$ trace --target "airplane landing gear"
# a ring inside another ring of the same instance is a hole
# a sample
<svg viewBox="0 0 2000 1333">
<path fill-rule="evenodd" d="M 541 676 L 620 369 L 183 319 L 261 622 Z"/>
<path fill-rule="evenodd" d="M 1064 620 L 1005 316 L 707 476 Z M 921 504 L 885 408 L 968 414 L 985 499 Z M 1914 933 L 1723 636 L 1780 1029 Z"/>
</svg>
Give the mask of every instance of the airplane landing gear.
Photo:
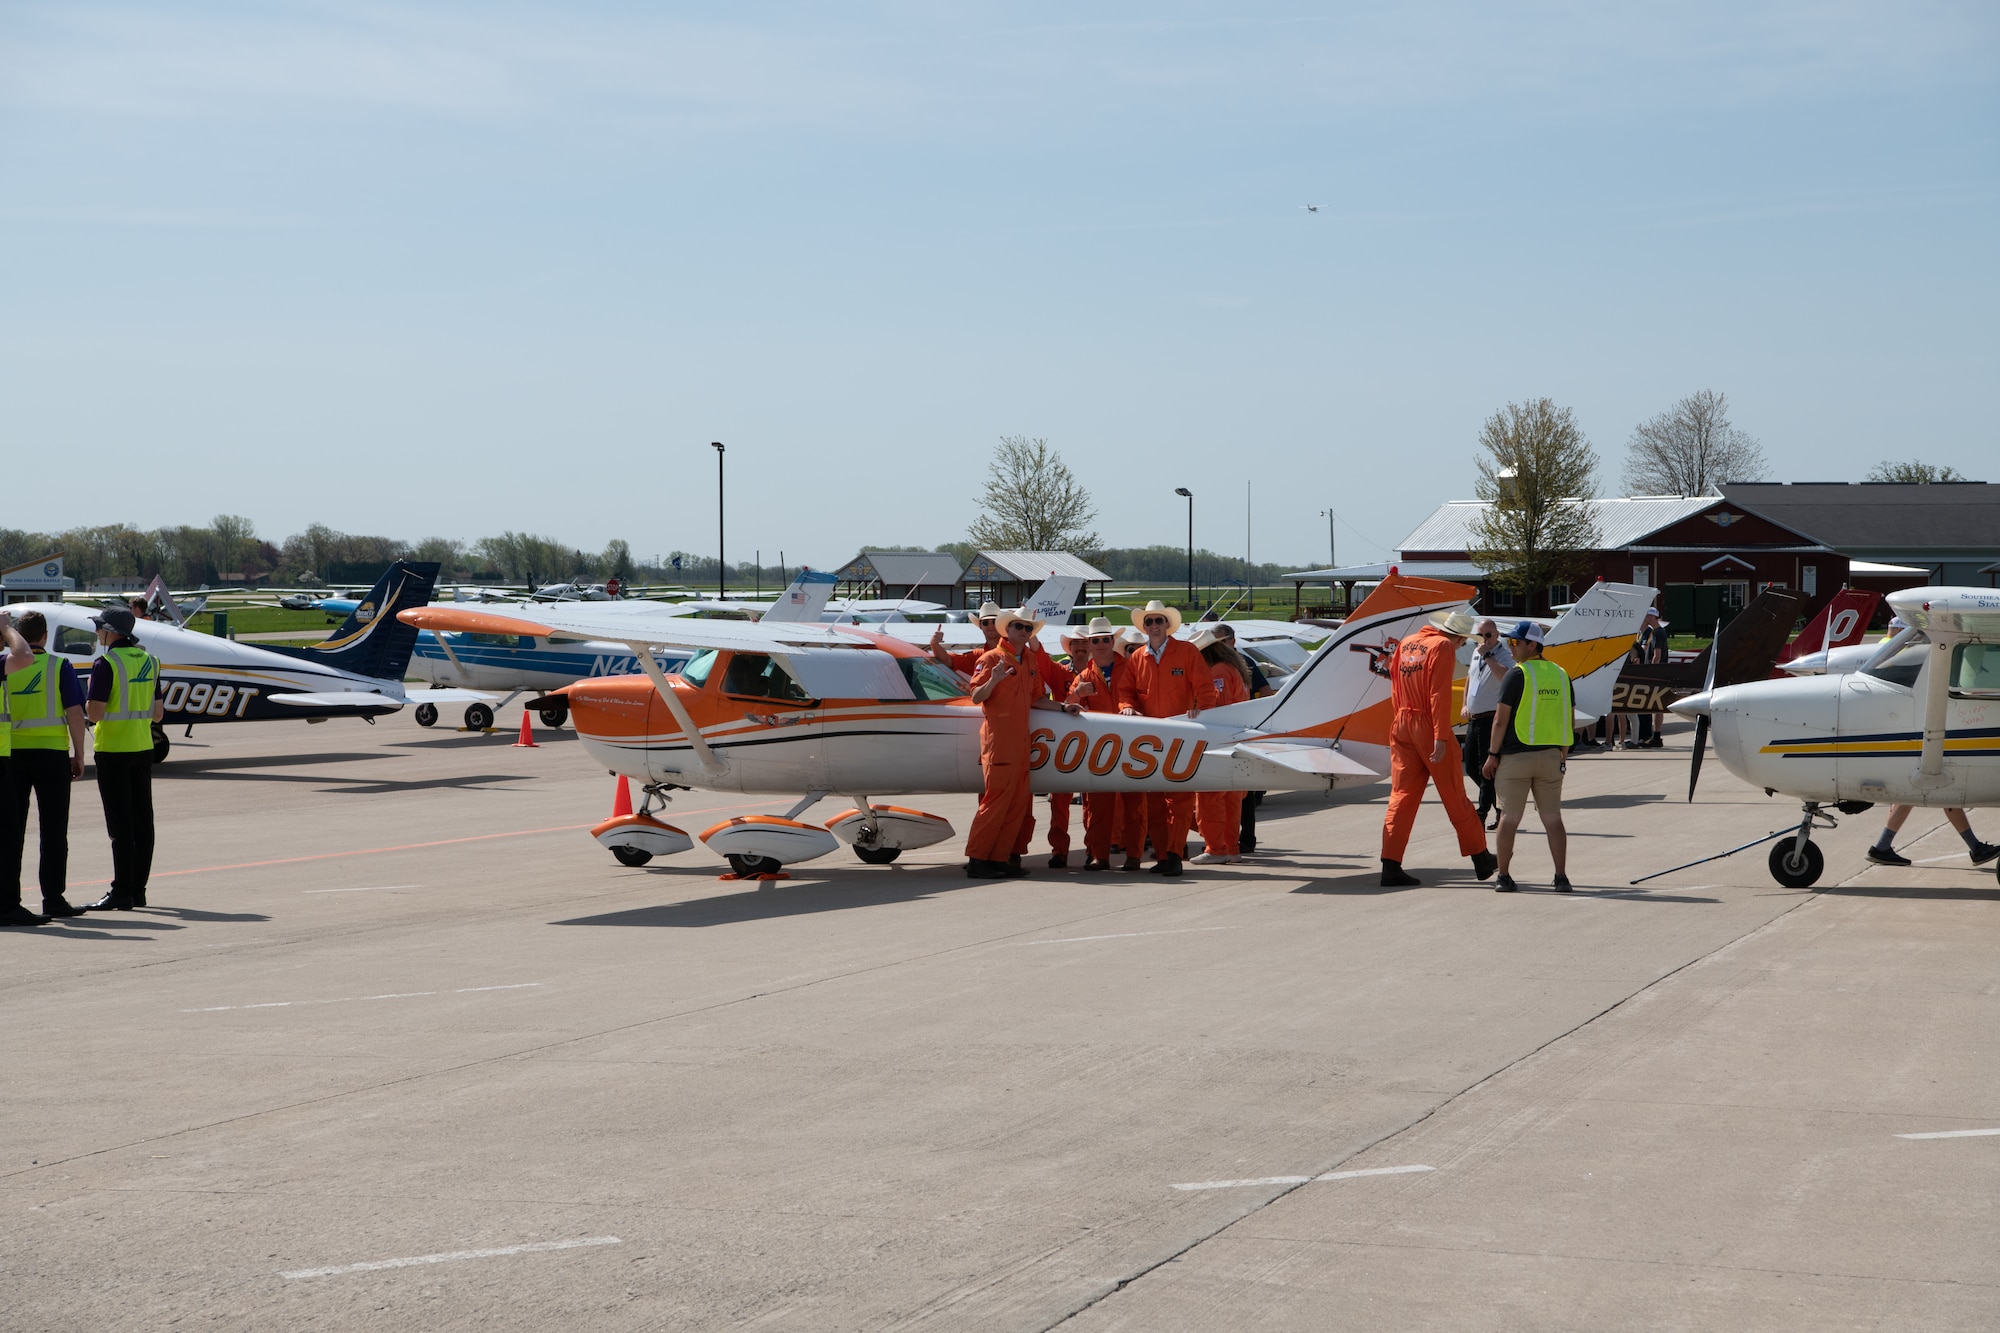
<svg viewBox="0 0 2000 1333">
<path fill-rule="evenodd" d="M 491 728 L 494 724 L 494 714 L 492 709 L 483 703 L 475 703 L 467 706 L 464 716 L 464 723 L 467 730 L 481 732 Z"/>
<path fill-rule="evenodd" d="M 628 867 L 637 867 L 645 865 L 652 859 L 653 853 L 641 847 L 628 845 L 613 845 L 611 849 L 615 858 L 619 863 Z"/>
<path fill-rule="evenodd" d="M 858 858 L 868 865 L 885 865 L 894 862 L 900 854 L 901 848 L 892 846 L 886 847 L 864 847 L 858 842 L 852 846 Z"/>
<path fill-rule="evenodd" d="M 537 706 L 538 716 L 543 725 L 550 728 L 557 728 L 562 726 L 568 717 L 569 709 L 567 698 L 544 698 Z"/>
<path fill-rule="evenodd" d="M 438 719 L 438 710 L 436 704 L 426 703 L 418 704 L 413 713 L 414 719 L 419 726 L 427 728 L 434 726 Z"/>
<path fill-rule="evenodd" d="M 767 875 L 775 876 L 783 872 L 783 862 L 768 856 L 749 856 L 732 854 L 726 857 L 733 873 L 740 879 L 749 879 Z"/>
<path fill-rule="evenodd" d="M 1769 856 L 1768 866 L 1775 881 L 1786 888 L 1809 888 L 1819 879 L 1824 869 L 1824 855 L 1810 837 L 1814 829 L 1831 829 L 1838 826 L 1835 818 L 1824 811 L 1818 802 L 1805 802 L 1803 808 L 1803 816 L 1795 834 L 1776 843 Z"/>
<path fill-rule="evenodd" d="M 170 751 L 170 740 L 163 726 L 158 723 L 152 723 L 151 730 L 153 762 L 160 763 L 165 761 Z"/>
</svg>

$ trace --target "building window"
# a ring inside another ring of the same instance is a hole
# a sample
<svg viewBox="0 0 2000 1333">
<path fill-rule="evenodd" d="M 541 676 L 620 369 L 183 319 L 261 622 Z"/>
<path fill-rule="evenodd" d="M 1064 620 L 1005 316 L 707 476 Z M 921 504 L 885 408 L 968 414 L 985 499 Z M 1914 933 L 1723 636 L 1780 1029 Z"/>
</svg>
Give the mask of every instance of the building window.
<svg viewBox="0 0 2000 1333">
<path fill-rule="evenodd" d="M 1566 583 L 1548 585 L 1548 604 L 1551 609 L 1559 605 L 1569 604 L 1572 600 L 1570 594 L 1570 585 Z"/>
<path fill-rule="evenodd" d="M 1817 569 L 1815 565 L 1803 565 L 1801 572 L 1801 588 L 1805 595 L 1809 597 L 1816 596 L 1817 588 Z"/>
<path fill-rule="evenodd" d="M 1633 568 L 1632 583 L 1637 586 L 1646 587 L 1651 587 L 1650 574 L 1650 566 L 1646 564 L 1635 564 Z"/>
<path fill-rule="evenodd" d="M 1492 605 L 1495 610 L 1512 610 L 1515 605 L 1515 597 L 1513 592 L 1506 590 L 1496 589 L 1491 592 Z"/>
</svg>

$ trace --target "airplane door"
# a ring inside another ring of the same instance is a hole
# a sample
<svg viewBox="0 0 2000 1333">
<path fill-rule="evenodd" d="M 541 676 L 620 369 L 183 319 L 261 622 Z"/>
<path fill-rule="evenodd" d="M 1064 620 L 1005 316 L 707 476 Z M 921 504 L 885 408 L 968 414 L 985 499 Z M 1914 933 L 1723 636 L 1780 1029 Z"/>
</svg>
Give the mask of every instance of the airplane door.
<svg viewBox="0 0 2000 1333">
<path fill-rule="evenodd" d="M 1914 664 L 1902 670 L 1902 656 L 1881 670 L 1888 676 L 1853 671 L 1841 678 L 1838 733 L 1842 742 L 1834 760 L 1835 788 L 1839 799 L 1879 802 L 1893 799 L 1899 789 L 1905 789 L 1918 757 L 1916 746 L 1921 740 L 1921 706 L 1915 690 L 1918 671 Z"/>
</svg>

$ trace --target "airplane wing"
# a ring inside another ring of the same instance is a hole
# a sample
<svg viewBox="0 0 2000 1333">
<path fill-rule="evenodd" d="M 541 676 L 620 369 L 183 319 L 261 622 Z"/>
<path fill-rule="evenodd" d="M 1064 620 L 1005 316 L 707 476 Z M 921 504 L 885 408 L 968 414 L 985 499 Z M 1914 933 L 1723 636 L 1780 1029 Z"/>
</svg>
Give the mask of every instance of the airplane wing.
<svg viewBox="0 0 2000 1333">
<path fill-rule="evenodd" d="M 408 700 L 404 698 L 373 691 L 356 690 L 327 692 L 279 692 L 266 694 L 265 701 L 308 710 L 323 708 L 378 707 L 391 711 L 402 708 Z"/>
<path fill-rule="evenodd" d="M 546 635 L 552 632 L 649 648 L 654 645 L 767 653 L 782 647 L 858 648 L 868 646 L 867 641 L 833 626 L 715 620 L 676 614 L 672 608 L 642 609 L 634 604 L 563 602 L 493 608 L 442 603 L 404 610 L 399 617 L 420 629 L 523 635 Z"/>
<path fill-rule="evenodd" d="M 1228 751 L 1251 761 L 1252 767 L 1263 767 L 1272 773 L 1271 788 L 1281 788 L 1301 775 L 1329 778 L 1352 778 L 1379 779 L 1382 774 L 1340 751 L 1327 746 L 1315 746 L 1273 741 L 1244 741 L 1228 747 Z"/>
<path fill-rule="evenodd" d="M 451 687 L 437 687 L 404 694 L 404 701 L 411 704 L 472 703 L 492 703 L 508 697 L 503 693 L 496 691 L 482 691 Z"/>
</svg>

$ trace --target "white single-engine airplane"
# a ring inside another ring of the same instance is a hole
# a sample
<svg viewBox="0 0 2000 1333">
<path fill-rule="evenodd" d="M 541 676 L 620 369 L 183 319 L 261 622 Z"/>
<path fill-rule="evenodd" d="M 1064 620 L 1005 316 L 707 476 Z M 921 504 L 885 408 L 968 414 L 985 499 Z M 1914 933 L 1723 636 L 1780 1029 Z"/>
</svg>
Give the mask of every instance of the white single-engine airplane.
<svg viewBox="0 0 2000 1333">
<path fill-rule="evenodd" d="M 874 865 L 954 835 L 943 818 L 874 800 L 892 794 L 980 791 L 979 739 L 982 716 L 954 676 L 913 644 L 859 627 L 741 625 L 664 616 L 609 616 L 592 606 L 540 605 L 528 621 L 503 611 L 440 604 L 401 613 L 415 627 L 481 633 L 570 633 L 623 641 L 638 659 L 646 678 L 599 678 L 564 687 L 576 731 L 593 757 L 641 783 L 647 796 L 639 811 L 598 824 L 592 834 L 627 866 L 690 848 L 694 838 L 652 815 L 675 788 L 804 796 L 785 817 L 747 816 L 719 823 L 698 836 L 743 876 L 763 875 L 828 853 L 843 840 Z M 1166 719 L 1095 713 L 1050 718 L 1031 733 L 1032 786 L 1039 792 L 1336 789 L 1386 778 L 1391 717 L 1387 661 L 1397 639 L 1421 626 L 1432 613 L 1465 605 L 1476 590 L 1466 585 L 1391 575 L 1275 696 Z M 798 820 L 807 808 L 835 791 L 852 797 L 856 807 L 819 826 Z M 1604 659 L 1621 661 L 1637 629 L 1637 614 L 1617 620 Z M 661 642 L 699 650 L 678 675 L 666 675 L 655 652 Z M 1602 609 L 1615 595 L 1598 590 L 1581 604 Z"/>
<path fill-rule="evenodd" d="M 163 726 L 350 717 L 372 718 L 395 711 L 411 701 L 404 693 L 403 678 L 417 634 L 397 619 L 397 612 L 428 602 L 439 565 L 397 561 L 326 641 L 306 647 L 290 648 L 246 644 L 151 621 L 138 621 L 134 637 L 161 662 L 160 698 L 165 708 L 164 724 L 154 728 L 154 758 L 164 760 L 170 747 Z M 49 649 L 85 672 L 102 650 L 96 641 L 91 608 L 74 604 L 24 603 L 8 608 L 17 618 L 31 611 L 43 614 L 49 627 Z M 447 702 L 488 697 L 461 691 L 442 691 L 438 697 Z"/>
<path fill-rule="evenodd" d="M 1731 773 L 1770 794 L 1784 793 L 1803 802 L 1803 816 L 1796 831 L 1775 844 L 1768 864 L 1779 884 L 1803 888 L 1817 882 L 1825 861 L 1811 834 L 1836 823 L 1824 806 L 1852 815 L 1880 803 L 1962 808 L 2000 805 L 2000 590 L 1927 586 L 1891 593 L 1887 601 L 1908 628 L 1875 647 L 1855 670 L 1840 670 L 1839 656 L 1862 649 L 1835 650 L 1829 673 L 1739 684 L 1691 696 L 1672 705 L 1672 711 L 1698 718 L 1689 793 L 1692 799 L 1706 741 L 1712 736 L 1717 757 Z"/>
</svg>

